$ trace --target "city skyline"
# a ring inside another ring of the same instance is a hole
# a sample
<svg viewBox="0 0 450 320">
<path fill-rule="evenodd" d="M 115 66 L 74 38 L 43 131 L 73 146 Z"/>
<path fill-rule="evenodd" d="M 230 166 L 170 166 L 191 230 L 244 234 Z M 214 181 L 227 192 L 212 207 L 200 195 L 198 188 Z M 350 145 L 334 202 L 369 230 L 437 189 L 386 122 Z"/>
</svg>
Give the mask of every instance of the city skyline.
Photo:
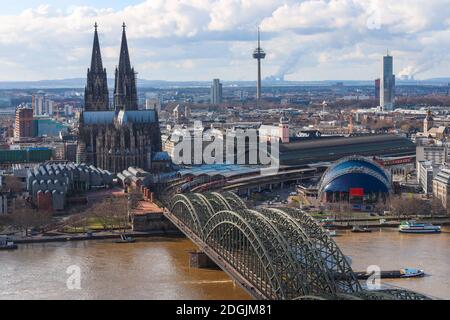
<svg viewBox="0 0 450 320">
<path fill-rule="evenodd" d="M 254 80 L 256 65 L 251 55 L 256 43 L 256 30 L 260 25 L 262 33 L 262 46 L 267 53 L 262 78 L 284 76 L 286 80 L 311 81 L 339 79 L 346 80 L 365 80 L 379 78 L 381 70 L 379 58 L 388 48 L 396 60 L 395 74 L 423 79 L 450 76 L 450 62 L 446 48 L 450 47 L 448 19 L 445 15 L 446 9 L 444 1 L 429 1 L 426 5 L 418 1 L 399 1 L 394 4 L 384 1 L 274 1 L 256 1 L 248 0 L 239 2 L 198 0 L 186 1 L 124 1 L 119 5 L 97 0 L 92 8 L 87 1 L 46 1 L 47 5 L 27 0 L 17 5 L 8 4 L 0 17 L 0 42 L 3 47 L 0 53 L 1 81 L 25 81 L 82 78 L 89 53 L 90 36 L 95 22 L 99 24 L 100 40 L 103 44 L 105 68 L 113 70 L 116 65 L 115 57 L 119 49 L 117 45 L 122 21 L 127 22 L 131 36 L 129 42 L 133 48 L 130 52 L 141 79 L 179 81 L 222 79 L 226 81 L 243 81 Z"/>
</svg>

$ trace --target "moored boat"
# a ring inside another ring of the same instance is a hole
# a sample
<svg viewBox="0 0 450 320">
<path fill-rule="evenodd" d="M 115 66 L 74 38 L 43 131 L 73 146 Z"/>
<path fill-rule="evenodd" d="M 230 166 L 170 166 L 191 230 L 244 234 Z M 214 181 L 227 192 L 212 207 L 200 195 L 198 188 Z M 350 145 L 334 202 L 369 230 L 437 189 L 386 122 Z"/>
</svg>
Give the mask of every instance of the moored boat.
<svg viewBox="0 0 450 320">
<path fill-rule="evenodd" d="M 351 232 L 358 233 L 369 233 L 373 231 L 371 229 L 367 227 L 353 226 L 352 230 L 351 231 Z"/>
<path fill-rule="evenodd" d="M 408 278 L 423 277 L 425 274 L 424 270 L 411 268 L 403 268 L 403 269 L 387 271 L 380 271 L 379 276 L 382 279 L 387 279 Z M 356 275 L 359 280 L 365 280 L 374 275 L 374 272 L 371 273 L 367 272 L 355 272 Z"/>
<path fill-rule="evenodd" d="M 336 230 L 325 229 L 327 233 L 330 237 L 336 237 L 337 235 L 337 234 Z"/>
<path fill-rule="evenodd" d="M 414 221 L 406 221 L 408 222 L 403 222 L 399 227 L 399 232 L 404 233 L 417 233 L 421 234 L 426 233 L 440 233 L 441 231 L 441 227 L 439 226 L 435 226 L 431 224 L 423 223 L 418 223 Z"/>
<path fill-rule="evenodd" d="M 11 240 L 6 236 L 0 236 L 0 250 L 13 250 L 18 248 L 18 246 Z"/>
<path fill-rule="evenodd" d="M 410 268 L 403 268 L 405 269 L 400 269 L 401 276 L 399 277 L 403 278 L 422 277 L 426 274 L 425 273 L 423 270 Z"/>
<path fill-rule="evenodd" d="M 127 236 L 124 234 L 123 233 L 120 237 L 120 239 L 115 241 L 115 243 L 134 243 L 136 240 L 133 238 L 129 236 Z"/>
</svg>

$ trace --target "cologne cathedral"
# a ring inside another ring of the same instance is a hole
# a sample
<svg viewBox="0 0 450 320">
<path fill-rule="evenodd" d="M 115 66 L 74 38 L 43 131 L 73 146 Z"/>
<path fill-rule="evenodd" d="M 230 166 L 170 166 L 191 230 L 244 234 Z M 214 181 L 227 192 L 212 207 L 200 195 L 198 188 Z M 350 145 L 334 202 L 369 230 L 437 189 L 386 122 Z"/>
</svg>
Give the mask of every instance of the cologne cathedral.
<svg viewBox="0 0 450 320">
<path fill-rule="evenodd" d="M 138 110 L 138 100 L 136 84 L 136 74 L 130 63 L 125 24 L 123 26 L 119 63 L 115 71 L 114 96 L 110 105 L 106 70 L 103 66 L 96 23 L 95 28 L 91 64 L 87 74 L 87 82 L 85 90 L 85 107 L 79 118 L 79 139 L 77 151 L 77 162 L 90 164 L 113 173 L 117 173 L 126 169 L 131 166 L 139 167 L 145 170 L 152 170 L 152 157 L 161 151 L 161 138 L 157 110 Z"/>
</svg>

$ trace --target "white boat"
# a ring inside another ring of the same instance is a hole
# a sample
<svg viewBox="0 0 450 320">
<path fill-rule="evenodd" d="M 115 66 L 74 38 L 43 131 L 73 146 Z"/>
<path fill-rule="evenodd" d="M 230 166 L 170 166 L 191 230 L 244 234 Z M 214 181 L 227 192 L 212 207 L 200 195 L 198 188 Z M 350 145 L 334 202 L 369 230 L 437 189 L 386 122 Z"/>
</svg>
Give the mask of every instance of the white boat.
<svg viewBox="0 0 450 320">
<path fill-rule="evenodd" d="M 13 250 L 18 248 L 16 244 L 7 237 L 5 236 L 0 236 L 0 250 Z"/>
<path fill-rule="evenodd" d="M 405 269 L 400 269 L 400 277 L 403 278 L 422 277 L 426 274 L 425 273 L 423 270 L 410 268 L 403 268 Z"/>
<path fill-rule="evenodd" d="M 439 226 L 435 226 L 431 224 L 422 223 L 418 223 L 414 221 L 406 221 L 408 222 L 403 222 L 399 227 L 399 232 L 406 233 L 440 233 L 441 231 L 441 227 Z"/>
<path fill-rule="evenodd" d="M 329 236 L 332 237 L 336 237 L 337 235 L 337 234 L 336 230 L 325 229 Z"/>
</svg>

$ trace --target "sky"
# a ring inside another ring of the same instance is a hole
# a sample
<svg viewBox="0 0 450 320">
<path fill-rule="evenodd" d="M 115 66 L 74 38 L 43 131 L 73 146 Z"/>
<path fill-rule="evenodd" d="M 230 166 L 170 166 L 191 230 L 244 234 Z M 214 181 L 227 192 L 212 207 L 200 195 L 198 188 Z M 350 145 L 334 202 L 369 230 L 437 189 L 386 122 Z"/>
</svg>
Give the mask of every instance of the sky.
<svg viewBox="0 0 450 320">
<path fill-rule="evenodd" d="M 262 46 L 267 55 L 263 63 L 263 77 L 284 76 L 286 80 L 310 81 L 325 80 L 365 80 L 380 77 L 382 56 L 388 51 L 394 56 L 394 69 L 398 77 L 407 75 L 420 79 L 450 76 L 450 6 L 447 0 L 206 0 L 71 0 L 22 0 L 3 3 L 0 15 L 0 81 L 26 81 L 85 77 L 90 62 L 94 22 L 98 23 L 102 55 L 109 78 L 113 76 L 119 53 L 122 22 L 126 22 L 131 59 L 139 78 L 153 80 L 190 81 L 218 78 L 225 80 L 254 80 L 256 76 L 256 63 L 251 57 L 256 44 L 256 32 L 259 25 L 262 32 Z"/>
</svg>

